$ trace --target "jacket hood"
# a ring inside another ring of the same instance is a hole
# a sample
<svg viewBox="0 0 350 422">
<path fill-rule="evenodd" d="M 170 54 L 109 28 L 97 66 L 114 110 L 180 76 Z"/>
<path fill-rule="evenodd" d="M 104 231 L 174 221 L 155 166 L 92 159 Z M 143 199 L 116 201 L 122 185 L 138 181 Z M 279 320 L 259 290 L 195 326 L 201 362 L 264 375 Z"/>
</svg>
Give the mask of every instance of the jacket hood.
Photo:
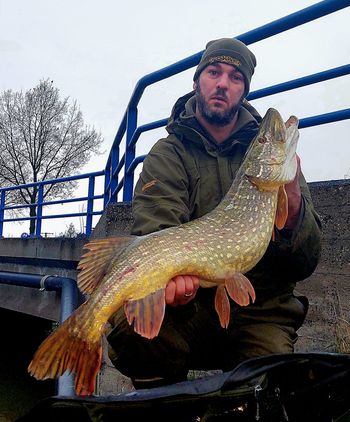
<svg viewBox="0 0 350 422">
<path fill-rule="evenodd" d="M 200 124 L 195 115 L 196 104 L 195 91 L 191 92 L 179 98 L 176 102 L 174 106 L 166 128 L 169 134 L 174 134 L 180 138 L 187 137 L 185 138 L 195 142 L 204 143 L 208 151 L 213 150 L 230 150 L 234 144 L 239 143 L 249 144 L 251 140 L 257 132 L 260 123 L 262 119 L 260 115 L 257 111 L 248 101 L 244 100 L 238 112 L 239 113 L 237 123 L 234 130 L 227 140 L 226 140 L 219 145 L 204 127 Z"/>
</svg>

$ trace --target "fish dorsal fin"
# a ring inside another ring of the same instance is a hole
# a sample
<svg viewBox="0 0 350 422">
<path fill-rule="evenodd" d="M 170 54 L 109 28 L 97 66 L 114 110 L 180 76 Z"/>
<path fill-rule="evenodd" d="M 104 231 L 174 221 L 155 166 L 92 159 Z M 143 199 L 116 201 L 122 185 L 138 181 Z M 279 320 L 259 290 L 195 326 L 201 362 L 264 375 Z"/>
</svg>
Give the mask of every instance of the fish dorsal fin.
<svg viewBox="0 0 350 422">
<path fill-rule="evenodd" d="M 226 328 L 228 327 L 230 320 L 230 304 L 226 291 L 225 287 L 223 284 L 219 284 L 216 290 L 215 299 L 215 309 L 219 317 L 221 327 Z"/>
<path fill-rule="evenodd" d="M 141 299 L 127 301 L 124 305 L 124 310 L 129 324 L 134 324 L 134 331 L 146 338 L 151 339 L 157 336 L 160 330 L 164 318 L 165 310 L 165 289 L 163 288 Z"/>
<path fill-rule="evenodd" d="M 79 271 L 77 281 L 78 286 L 81 291 L 86 294 L 91 294 L 101 282 L 107 270 L 112 258 L 118 255 L 127 246 L 134 240 L 135 236 L 121 236 L 117 237 L 113 237 L 100 239 L 96 239 L 84 245 L 84 249 L 89 251 L 83 254 L 77 268 Z"/>
<path fill-rule="evenodd" d="M 250 298 L 254 302 L 256 297 L 255 295 L 255 291 L 249 280 L 246 276 L 238 272 L 233 275 L 233 277 L 225 280 L 225 286 L 229 295 L 235 302 L 241 306 L 247 306 L 250 302 Z"/>
<path fill-rule="evenodd" d="M 277 228 L 277 229 L 282 230 L 285 225 L 288 215 L 288 197 L 284 186 L 280 186 L 279 191 L 278 189 L 277 206 L 275 220 L 275 224 Z"/>
</svg>

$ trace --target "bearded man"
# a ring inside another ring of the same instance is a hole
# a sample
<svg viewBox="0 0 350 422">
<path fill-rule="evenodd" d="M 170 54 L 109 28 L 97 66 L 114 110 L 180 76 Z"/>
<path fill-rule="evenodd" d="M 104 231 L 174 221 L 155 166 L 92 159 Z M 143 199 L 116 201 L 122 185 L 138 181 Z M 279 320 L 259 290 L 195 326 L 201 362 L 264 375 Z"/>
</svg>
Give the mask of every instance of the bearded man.
<svg viewBox="0 0 350 422">
<path fill-rule="evenodd" d="M 215 369 L 230 370 L 245 359 L 276 353 L 293 353 L 298 330 L 306 315 L 308 303 L 306 298 L 294 296 L 294 289 L 297 282 L 308 277 L 315 270 L 320 254 L 320 221 L 314 209 L 306 182 L 301 172 L 300 161 L 296 179 L 286 187 L 288 198 L 288 219 L 284 228 L 277 231 L 263 258 L 247 275 L 256 290 L 256 303 L 241 308 L 231 300 L 231 322 L 228 329 L 221 328 L 214 306 L 215 288 L 199 289 L 199 278 L 191 274 L 178 276 L 169 281 L 166 290 L 166 313 L 159 335 L 151 341 L 139 336 L 127 322 L 122 308 L 111 320 L 113 328 L 108 337 L 110 358 L 118 370 L 132 379 L 135 388 L 148 388 L 185 380 L 189 370 L 198 369 L 202 370 Z M 220 202 L 230 186 L 248 147 L 258 130 L 261 116 L 246 100 L 256 64 L 256 57 L 243 43 L 236 39 L 224 38 L 209 42 L 194 75 L 193 91 L 176 101 L 167 126 L 168 136 L 156 143 L 144 161 L 143 169 L 135 189 L 133 204 L 133 235 L 143 235 L 198 218 L 214 209 Z"/>
</svg>

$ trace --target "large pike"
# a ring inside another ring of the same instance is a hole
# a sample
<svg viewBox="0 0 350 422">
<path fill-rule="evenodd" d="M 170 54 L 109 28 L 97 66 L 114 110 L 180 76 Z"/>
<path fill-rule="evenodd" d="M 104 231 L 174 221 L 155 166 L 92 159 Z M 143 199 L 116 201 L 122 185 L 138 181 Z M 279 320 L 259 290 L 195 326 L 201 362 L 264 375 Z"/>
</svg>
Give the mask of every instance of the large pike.
<svg viewBox="0 0 350 422">
<path fill-rule="evenodd" d="M 138 334 L 150 339 L 158 335 L 165 313 L 165 288 L 169 280 L 176 275 L 190 274 L 199 276 L 201 287 L 217 286 L 215 304 L 221 325 L 227 328 L 230 317 L 230 307 L 229 296 L 240 305 L 244 306 L 255 300 L 255 292 L 249 281 L 243 274 L 252 269 L 264 254 L 274 231 L 274 225 L 281 229 L 286 221 L 288 205 L 284 185 L 292 181 L 296 174 L 296 149 L 298 138 L 298 120 L 292 115 L 285 125 L 277 110 L 269 108 L 228 192 L 220 204 L 211 212 L 193 221 L 144 236 L 111 238 L 93 240 L 84 247 L 89 251 L 83 255 L 79 264 L 78 287 L 90 297 L 59 327 L 40 345 L 28 369 L 31 374 L 38 379 L 55 378 L 61 375 L 67 370 L 76 374 L 75 381 L 76 394 L 89 395 L 94 392 L 95 378 L 100 368 L 102 352 L 101 340 L 107 321 L 123 305 L 128 320 Z"/>
</svg>

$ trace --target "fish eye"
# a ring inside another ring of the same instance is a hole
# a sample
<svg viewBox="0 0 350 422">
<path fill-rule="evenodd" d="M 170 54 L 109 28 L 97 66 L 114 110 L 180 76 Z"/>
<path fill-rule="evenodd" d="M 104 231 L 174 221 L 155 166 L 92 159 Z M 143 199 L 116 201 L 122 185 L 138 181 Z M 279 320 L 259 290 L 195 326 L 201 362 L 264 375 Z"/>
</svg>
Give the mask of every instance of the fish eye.
<svg viewBox="0 0 350 422">
<path fill-rule="evenodd" d="M 263 144 L 267 142 L 267 138 L 263 136 L 261 137 L 259 137 L 258 140 L 259 143 Z"/>
</svg>

